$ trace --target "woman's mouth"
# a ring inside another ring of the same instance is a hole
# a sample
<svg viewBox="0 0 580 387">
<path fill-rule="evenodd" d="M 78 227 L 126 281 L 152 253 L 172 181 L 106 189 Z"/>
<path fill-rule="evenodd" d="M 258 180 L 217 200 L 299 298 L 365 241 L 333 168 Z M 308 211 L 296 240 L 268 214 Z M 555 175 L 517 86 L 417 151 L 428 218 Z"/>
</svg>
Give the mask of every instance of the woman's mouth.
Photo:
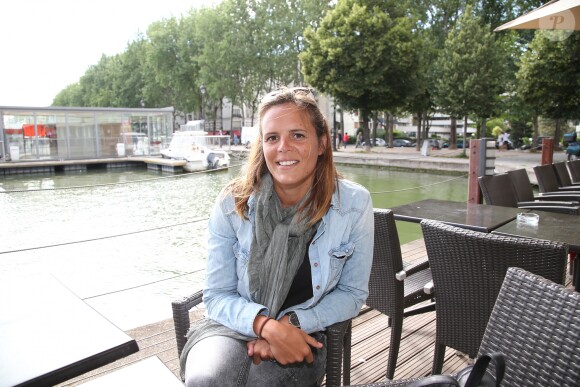
<svg viewBox="0 0 580 387">
<path fill-rule="evenodd" d="M 283 166 L 290 166 L 295 164 L 299 162 L 295 160 L 289 160 L 287 161 L 281 161 L 277 162 L 278 165 Z"/>
</svg>

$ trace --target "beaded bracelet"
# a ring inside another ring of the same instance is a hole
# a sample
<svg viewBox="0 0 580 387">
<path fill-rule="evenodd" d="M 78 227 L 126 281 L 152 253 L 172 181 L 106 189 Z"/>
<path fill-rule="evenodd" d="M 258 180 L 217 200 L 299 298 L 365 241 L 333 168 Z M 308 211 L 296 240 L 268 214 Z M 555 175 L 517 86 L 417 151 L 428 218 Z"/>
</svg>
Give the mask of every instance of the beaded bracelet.
<svg viewBox="0 0 580 387">
<path fill-rule="evenodd" d="M 262 332 L 265 326 L 270 319 L 271 321 L 271 318 L 269 316 L 262 324 L 258 330 L 257 333 L 257 337 L 260 339 L 262 339 Z"/>
</svg>

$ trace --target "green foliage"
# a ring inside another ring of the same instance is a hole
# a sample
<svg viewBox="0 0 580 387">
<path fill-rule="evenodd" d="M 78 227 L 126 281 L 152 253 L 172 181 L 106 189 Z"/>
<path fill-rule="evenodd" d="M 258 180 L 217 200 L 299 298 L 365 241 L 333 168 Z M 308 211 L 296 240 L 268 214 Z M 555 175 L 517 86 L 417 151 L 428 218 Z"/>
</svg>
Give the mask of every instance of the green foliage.
<svg viewBox="0 0 580 387">
<path fill-rule="evenodd" d="M 527 52 L 523 55 L 520 68 L 517 74 L 517 78 L 519 82 L 519 90 L 525 102 L 534 108 L 537 112 L 550 118 L 569 119 L 580 117 L 580 32 L 576 31 L 561 41 L 550 32 L 538 31 Z"/>
<path fill-rule="evenodd" d="M 146 107 L 174 106 L 180 112 L 201 112 L 200 84 L 205 84 L 207 92 L 204 98 L 206 117 L 210 118 L 225 98 L 250 111 L 243 116 L 252 116 L 263 94 L 282 85 L 301 85 L 306 81 L 348 110 L 361 109 L 365 129 L 372 112 L 387 112 L 393 116 L 407 111 L 424 118 L 439 109 L 458 118 L 468 115 L 481 122 L 487 117 L 498 117 L 487 122 L 487 133 L 497 126 L 511 131 L 513 139 L 531 137 L 533 120 L 538 113 L 546 117 L 565 119 L 580 118 L 580 31 L 560 41 L 538 31 L 511 31 L 492 33 L 490 27 L 494 27 L 541 5 L 542 0 L 494 0 L 489 2 L 454 0 L 435 0 L 428 2 L 417 0 L 340 0 L 329 2 L 313 0 L 224 0 L 216 6 L 195 9 L 183 17 L 160 20 L 150 25 L 145 35 L 139 35 L 121 54 L 101 57 L 76 83 L 67 86 L 54 97 L 53 105 L 72 106 L 139 107 L 142 98 Z M 555 124 L 545 125 L 542 120 L 542 129 L 554 134 Z M 382 137 L 384 132 L 378 129 L 377 136 Z"/>
<path fill-rule="evenodd" d="M 413 20 L 406 17 L 393 17 L 387 12 L 388 7 L 372 1 L 339 0 L 335 9 L 328 12 L 317 29 L 309 28 L 305 33 L 308 48 L 300 54 L 303 72 L 308 83 L 320 90 L 335 97 L 341 105 L 348 109 L 391 110 L 399 106 L 416 91 L 417 53 L 414 49 L 414 38 L 412 34 Z"/>
<path fill-rule="evenodd" d="M 493 34 L 488 26 L 482 26 L 478 17 L 473 14 L 471 8 L 467 7 L 464 14 L 459 20 L 455 29 L 451 31 L 437 63 L 437 69 L 438 79 L 436 91 L 438 105 L 453 117 L 460 117 L 473 114 L 479 117 L 488 117 L 493 114 L 498 104 L 499 96 L 502 91 L 504 63 L 502 59 L 501 48 L 496 42 Z"/>
</svg>

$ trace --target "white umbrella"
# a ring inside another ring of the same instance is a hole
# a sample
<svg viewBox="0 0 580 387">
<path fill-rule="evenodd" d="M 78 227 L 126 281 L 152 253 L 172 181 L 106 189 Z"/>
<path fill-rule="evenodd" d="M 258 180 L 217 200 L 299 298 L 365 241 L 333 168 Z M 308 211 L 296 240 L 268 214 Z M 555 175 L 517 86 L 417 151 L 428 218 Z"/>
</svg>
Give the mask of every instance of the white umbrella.
<svg viewBox="0 0 580 387">
<path fill-rule="evenodd" d="M 580 0 L 553 0 L 528 13 L 498 27 L 493 31 L 498 31 L 506 29 L 521 29 L 580 30 Z"/>
</svg>

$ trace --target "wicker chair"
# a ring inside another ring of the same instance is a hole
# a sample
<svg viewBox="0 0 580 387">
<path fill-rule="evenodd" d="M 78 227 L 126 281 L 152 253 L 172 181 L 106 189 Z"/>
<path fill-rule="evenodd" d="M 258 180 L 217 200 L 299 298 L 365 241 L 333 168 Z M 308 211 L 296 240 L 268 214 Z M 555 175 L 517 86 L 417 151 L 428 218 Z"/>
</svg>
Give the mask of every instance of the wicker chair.
<svg viewBox="0 0 580 387">
<path fill-rule="evenodd" d="M 543 201 L 553 202 L 556 201 L 562 201 L 568 203 L 564 205 L 578 205 L 580 202 L 580 194 L 570 193 L 566 193 L 565 191 L 561 191 L 541 193 L 539 196 L 535 196 L 530 179 L 526 170 L 522 168 L 522 169 L 511 170 L 506 173 L 510 176 L 516 195 L 518 202 Z"/>
<path fill-rule="evenodd" d="M 561 284 L 565 282 L 568 246 L 561 243 L 529 238 L 516 238 L 477 232 L 447 225 L 436 221 L 424 220 L 421 224 L 437 297 L 435 353 L 432 374 L 439 374 L 442 369 L 446 345 L 466 354 L 473 359 L 476 355 L 487 323 L 508 267 L 519 267 Z"/>
<path fill-rule="evenodd" d="M 391 334 L 386 375 L 388 379 L 392 379 L 395 371 L 401 339 L 403 322 L 404 317 L 435 310 L 435 303 L 429 303 L 419 306 L 415 305 L 434 298 L 434 294 L 427 294 L 423 289 L 432 279 L 427 257 L 412 264 L 403 261 L 400 246 L 399 238 L 392 210 L 374 209 L 375 228 L 373 261 L 369 283 L 369 295 L 365 304 L 369 307 L 379 311 L 388 316 L 391 327 Z"/>
<path fill-rule="evenodd" d="M 552 164 L 545 164 L 547 165 L 537 166 L 533 167 L 538 183 L 539 189 L 541 193 L 547 192 L 564 191 L 580 191 L 580 186 L 561 186 L 558 179 L 556 172 Z"/>
<path fill-rule="evenodd" d="M 528 209 L 533 209 L 554 212 L 572 214 L 579 214 L 580 208 L 577 202 L 548 200 L 539 201 L 535 201 L 532 193 L 532 201 L 518 201 L 518 194 L 511 176 L 508 174 L 498 174 L 496 175 L 479 177 L 478 181 L 486 203 L 492 205 Z M 531 186 L 529 186 L 529 190 L 532 191 Z M 577 197 L 580 199 L 580 195 Z"/>
<path fill-rule="evenodd" d="M 350 384 L 351 334 L 351 320 L 337 323 L 327 328 L 327 353 L 326 376 L 326 386 L 332 387 Z M 190 327 L 190 310 L 199 305 L 202 301 L 202 291 L 198 291 L 191 296 L 172 302 L 173 316 L 178 355 L 180 356 L 184 346 L 187 340 L 186 335 Z M 341 375 L 344 366 L 344 373 L 343 380 L 341 383 Z"/>
<path fill-rule="evenodd" d="M 576 159 L 578 160 L 572 160 L 567 163 L 571 178 L 573 183 L 580 183 L 580 159 Z"/>
<path fill-rule="evenodd" d="M 567 166 L 567 162 L 558 162 L 553 164 L 553 167 L 556 173 L 557 179 L 558 177 L 559 185 L 562 187 L 568 186 L 572 187 L 576 186 L 580 190 L 580 183 L 573 183 Z"/>
<path fill-rule="evenodd" d="M 487 325 L 479 350 L 479 354 L 495 352 L 501 352 L 505 355 L 506 367 L 502 386 L 578 386 L 580 379 L 580 306 L 580 294 L 522 269 L 512 267 L 508 270 Z M 370 387 L 405 386 L 420 379 L 392 381 L 363 385 Z"/>
</svg>

